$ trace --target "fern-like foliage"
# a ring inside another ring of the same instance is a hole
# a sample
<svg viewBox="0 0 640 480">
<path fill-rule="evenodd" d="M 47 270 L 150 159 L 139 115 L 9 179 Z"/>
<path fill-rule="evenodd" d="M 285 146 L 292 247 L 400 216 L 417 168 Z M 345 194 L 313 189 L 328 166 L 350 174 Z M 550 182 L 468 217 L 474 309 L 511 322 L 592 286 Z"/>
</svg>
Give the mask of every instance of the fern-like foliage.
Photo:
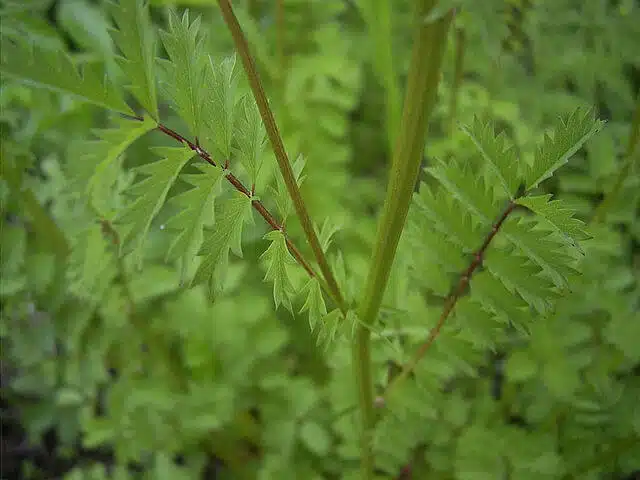
<svg viewBox="0 0 640 480">
<path fill-rule="evenodd" d="M 294 294 L 294 286 L 287 270 L 288 266 L 295 264 L 295 261 L 289 252 L 284 234 L 280 231 L 274 230 L 265 235 L 265 239 L 270 241 L 270 245 L 261 257 L 267 265 L 266 269 L 265 280 L 273 282 L 273 294 L 276 307 L 282 304 L 291 311 L 292 307 L 291 300 Z M 320 308 L 318 304 L 313 306 Z M 314 308 L 314 314 L 318 310 Z"/>
<path fill-rule="evenodd" d="M 72 95 L 82 100 L 116 112 L 133 115 L 134 113 L 124 100 L 119 90 L 106 79 L 102 65 L 95 63 L 85 64 L 80 71 L 66 52 L 58 50 L 52 51 L 37 45 L 31 45 L 22 39 L 14 39 L 3 35 L 0 39 L 0 71 L 5 74 L 36 86 L 63 93 Z"/>
<path fill-rule="evenodd" d="M 446 163 L 441 161 L 425 169 L 436 182 L 422 183 L 411 213 L 408 240 L 416 251 L 427 251 L 413 267 L 414 278 L 433 294 L 445 298 L 443 309 L 426 345 L 431 345 L 429 363 L 437 362 L 442 353 L 447 359 L 470 365 L 464 345 L 472 345 L 475 351 L 492 348 L 507 340 L 507 325 L 527 334 L 536 318 L 544 317 L 552 310 L 553 300 L 563 293 L 576 274 L 581 251 L 579 242 L 589 238 L 583 223 L 574 217 L 574 212 L 558 200 L 550 201 L 550 196 L 533 196 L 531 191 L 563 165 L 602 125 L 591 113 L 578 111 L 562 120 L 553 137 L 546 137 L 545 144 L 536 154 L 531 165 L 518 158 L 503 136 L 494 136 L 492 127 L 477 121 L 463 129 L 477 148 L 482 160 L 477 166 L 464 165 L 454 160 Z M 392 388 L 388 401 L 391 412 L 382 422 L 377 433 L 376 448 L 396 469 L 409 459 L 410 451 L 423 435 L 419 426 L 431 420 L 436 413 L 422 403 L 439 388 L 436 380 L 423 377 L 426 372 L 419 366 L 414 381 L 404 381 L 397 389 Z M 404 442 L 388 444 L 386 437 L 398 438 L 399 432 L 405 432 Z M 442 326 L 449 315 L 454 316 L 447 325 Z M 418 403 L 411 407 L 409 400 Z"/>
<path fill-rule="evenodd" d="M 167 72 L 168 80 L 165 86 L 166 92 L 173 101 L 177 113 L 188 126 L 190 134 L 198 138 L 202 136 L 202 132 L 205 91 L 207 84 L 207 68 L 206 59 L 203 53 L 203 39 L 199 31 L 200 17 L 191 22 L 187 11 L 180 19 L 176 13 L 171 12 L 169 20 L 169 32 L 161 32 L 161 38 L 169 56 L 169 62 L 164 62 Z"/>
<path fill-rule="evenodd" d="M 98 139 L 86 142 L 82 160 L 82 166 L 88 173 L 87 189 L 91 192 L 104 177 L 104 174 L 117 158 L 124 153 L 131 144 L 148 132 L 156 127 L 156 122 L 146 116 L 142 122 L 134 121 L 122 118 L 118 118 L 114 120 L 115 125 L 109 128 L 101 129 L 94 132 Z"/>
<path fill-rule="evenodd" d="M 144 0 L 135 0 L 128 2 L 121 2 L 112 5 L 112 14 L 118 28 L 112 32 L 112 36 L 116 44 L 120 49 L 123 55 L 120 59 L 120 63 L 129 84 L 128 88 L 143 108 L 154 118 L 158 119 L 158 111 L 156 87 L 155 60 L 155 40 L 148 13 Z"/>
<path fill-rule="evenodd" d="M 247 171 L 252 185 L 256 182 L 264 161 L 264 157 L 263 153 L 267 143 L 266 132 L 255 101 L 252 98 L 246 97 L 240 102 L 241 111 L 238 117 L 237 134 L 237 156 L 240 160 Z"/>
<path fill-rule="evenodd" d="M 198 254 L 203 257 L 192 282 L 207 284 L 210 295 L 220 291 L 221 287 L 220 279 L 228 264 L 229 250 L 238 256 L 242 256 L 241 240 L 242 230 L 245 223 L 253 222 L 251 199 L 242 193 L 234 192 L 232 197 L 221 204 L 220 210 L 216 215 L 216 221 L 213 228 L 205 228 L 205 239 Z"/>
<path fill-rule="evenodd" d="M 300 313 L 308 312 L 309 324 L 312 331 L 314 331 L 319 322 L 323 320 L 327 314 L 326 306 L 320 285 L 317 278 L 313 277 L 305 284 L 301 292 L 306 297 Z"/>
<path fill-rule="evenodd" d="M 602 128 L 604 121 L 594 121 L 592 111 L 577 109 L 560 121 L 560 125 L 555 131 L 553 137 L 545 135 L 543 144 L 537 149 L 533 163 L 527 172 L 526 177 L 527 190 L 535 188 L 543 181 L 549 178 L 559 168 L 566 164 L 570 157 L 576 153 L 584 144 L 587 140 Z"/>
<path fill-rule="evenodd" d="M 205 117 L 204 121 L 207 127 L 207 140 L 224 159 L 230 159 L 232 150 L 231 150 L 234 133 L 234 122 L 237 97 L 237 90 L 238 76 L 236 68 L 236 56 L 230 56 L 222 60 L 218 65 L 214 65 L 210 57 L 208 71 L 213 81 L 211 86 L 210 95 L 205 104 Z M 257 110 L 256 102 L 252 99 L 247 99 L 249 106 Z M 258 117 L 253 119 L 254 121 L 260 118 L 258 112 Z M 242 138 L 238 140 L 243 146 Z"/>
<path fill-rule="evenodd" d="M 177 178 L 181 170 L 194 155 L 193 151 L 186 147 L 155 147 L 154 152 L 163 159 L 135 168 L 136 172 L 146 177 L 129 188 L 127 192 L 134 199 L 119 214 L 116 222 L 121 228 L 121 236 L 123 244 L 135 242 L 133 248 L 139 264 L 142 262 L 146 237 L 152 222 L 166 201 L 167 195 Z"/>
<path fill-rule="evenodd" d="M 171 199 L 170 203 L 177 208 L 178 212 L 166 222 L 166 227 L 177 232 L 167 252 L 167 260 L 181 259 L 182 267 L 182 280 L 186 280 L 187 272 L 200 248 L 203 238 L 203 228 L 206 224 L 209 228 L 214 222 L 214 201 L 219 192 L 223 174 L 222 168 L 208 165 L 197 165 L 198 174 L 183 174 L 179 178 L 193 187 Z"/>
</svg>

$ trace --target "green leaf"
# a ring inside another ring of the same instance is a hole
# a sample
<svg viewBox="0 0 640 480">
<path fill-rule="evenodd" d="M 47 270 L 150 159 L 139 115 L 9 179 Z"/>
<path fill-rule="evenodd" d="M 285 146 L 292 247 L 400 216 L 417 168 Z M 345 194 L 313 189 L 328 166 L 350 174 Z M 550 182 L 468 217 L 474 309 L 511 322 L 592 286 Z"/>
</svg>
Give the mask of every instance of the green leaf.
<svg viewBox="0 0 640 480">
<path fill-rule="evenodd" d="M 318 236 L 322 250 L 326 253 L 331 245 L 333 238 L 338 231 L 342 228 L 342 226 L 332 221 L 327 217 L 324 221 L 321 228 Z"/>
<path fill-rule="evenodd" d="M 139 265 L 142 259 L 143 248 L 151 223 L 165 202 L 166 197 L 184 165 L 194 156 L 194 152 L 186 146 L 180 147 L 158 147 L 151 149 L 163 159 L 135 168 L 135 172 L 148 176 L 131 187 L 126 191 L 136 199 L 126 206 L 116 219 L 116 223 L 127 227 L 120 236 L 123 244 L 134 239 L 137 243 L 134 247 Z"/>
<path fill-rule="evenodd" d="M 459 437 L 457 442 L 454 462 L 456 479 L 461 480 L 494 480 L 498 478 L 503 478 L 505 474 L 505 468 L 502 458 L 498 455 L 490 455 L 486 452 L 498 452 L 502 451 L 502 443 L 495 430 L 491 430 L 479 424 L 474 424 L 463 432 Z"/>
<path fill-rule="evenodd" d="M 115 67 L 114 56 L 114 48 L 112 40 L 109 34 L 110 25 L 102 9 L 97 5 L 81 0 L 69 0 L 60 4 L 57 14 L 57 22 L 72 38 L 82 49 L 86 49 L 92 52 L 99 52 L 102 60 L 106 62 L 108 73 L 116 73 L 111 67 Z"/>
<path fill-rule="evenodd" d="M 121 113 L 129 115 L 135 114 L 126 103 L 117 88 L 107 81 L 101 65 L 95 63 L 85 65 L 80 72 L 67 53 L 63 51 L 54 51 L 35 45 L 28 45 L 23 42 L 3 36 L 0 39 L 0 72 L 33 86 L 44 88 L 58 92 L 72 95 L 84 101 Z"/>
<path fill-rule="evenodd" d="M 569 255 L 565 244 L 558 239 L 558 234 L 542 227 L 539 222 L 529 218 L 522 217 L 515 221 L 507 221 L 501 229 L 501 233 L 528 258 L 541 267 L 543 271 L 553 282 L 559 288 L 568 287 L 567 278 L 576 272 L 574 267 L 575 259 Z"/>
<path fill-rule="evenodd" d="M 572 245 L 578 247 L 578 241 L 585 240 L 592 238 L 585 228 L 585 223 L 573 216 L 576 212 L 571 209 L 564 207 L 562 202 L 558 200 L 549 201 L 552 195 L 547 194 L 536 196 L 526 196 L 518 199 L 517 203 L 526 207 L 533 212 L 541 216 L 554 228 L 568 239 Z"/>
<path fill-rule="evenodd" d="M 471 298 L 481 305 L 487 310 L 491 311 L 496 317 L 505 323 L 510 321 L 515 324 L 520 324 L 523 317 L 525 317 L 527 305 L 519 296 L 508 291 L 504 284 L 493 276 L 483 271 L 476 274 L 471 282 Z"/>
<path fill-rule="evenodd" d="M 288 191 L 281 175 L 277 175 L 276 180 L 277 184 L 276 188 L 269 186 L 269 189 L 272 195 L 283 222 L 287 219 L 291 212 L 293 205 Z M 305 158 L 300 154 L 296 159 L 292 166 L 296 182 L 300 187 L 304 181 L 305 177 L 302 173 L 306 163 Z"/>
<path fill-rule="evenodd" d="M 92 168 L 93 172 L 87 184 L 87 191 L 95 192 L 96 185 L 102 180 L 105 172 L 122 153 L 135 141 L 146 133 L 152 130 L 157 126 L 156 121 L 145 116 L 142 122 L 135 120 L 117 117 L 113 127 L 94 131 L 99 140 L 86 142 L 86 153 L 82 161 L 88 168 Z"/>
<path fill-rule="evenodd" d="M 536 363 L 526 351 L 521 351 L 517 350 L 512 353 L 507 360 L 506 373 L 509 380 L 516 382 L 524 382 L 529 380 L 537 374 L 538 370 L 538 366 Z"/>
<path fill-rule="evenodd" d="M 477 173 L 455 161 L 444 162 L 439 159 L 435 166 L 427 168 L 426 171 L 438 180 L 443 188 L 444 188 L 455 198 L 473 215 L 486 224 L 490 224 L 498 213 L 500 209 L 493 203 L 493 196 L 490 190 L 485 183 L 484 178 L 478 176 Z"/>
<path fill-rule="evenodd" d="M 238 146 L 237 151 L 238 157 L 248 172 L 251 183 L 255 185 L 263 162 L 263 153 L 267 143 L 266 132 L 256 103 L 253 97 L 245 96 L 240 104 L 241 112 L 238 123 L 237 133 L 237 140 Z"/>
<path fill-rule="evenodd" d="M 301 291 L 306 294 L 306 299 L 300 311 L 300 313 L 308 312 L 309 320 L 309 324 L 312 331 L 314 331 L 318 323 L 327 313 L 326 307 L 319 282 L 316 277 L 311 277 Z"/>
<path fill-rule="evenodd" d="M 513 200 L 519 185 L 520 181 L 518 176 L 519 172 L 519 164 L 515 148 L 507 144 L 505 135 L 502 133 L 496 137 L 492 124 L 481 122 L 478 118 L 474 118 L 474 121 L 471 127 L 461 126 L 462 131 L 468 135 L 491 169 L 496 175 L 505 193 Z"/>
<path fill-rule="evenodd" d="M 325 428 L 316 422 L 306 421 L 301 425 L 299 433 L 302 442 L 314 453 L 320 456 L 324 456 L 328 453 L 331 446 L 331 438 Z"/>
<path fill-rule="evenodd" d="M 342 324 L 344 320 L 342 314 L 337 308 L 322 317 L 322 321 L 318 324 L 316 341 L 318 346 L 322 346 L 327 349 L 335 339 L 339 332 Z"/>
<path fill-rule="evenodd" d="M 545 314 L 551 307 L 550 301 L 555 297 L 553 282 L 541 274 L 542 268 L 527 258 L 519 254 L 511 248 L 507 250 L 503 249 L 489 248 L 485 255 L 484 264 L 489 272 L 501 281 L 508 290 L 518 292 L 526 302 L 537 310 L 540 314 Z"/>
<path fill-rule="evenodd" d="M 205 121 L 207 128 L 207 138 L 225 159 L 230 159 L 232 152 L 231 148 L 234 129 L 234 121 L 237 99 L 237 90 L 238 78 L 236 68 L 236 57 L 234 55 L 225 59 L 216 66 L 209 57 L 209 66 L 212 78 L 212 86 L 208 94 L 209 99 L 205 107 L 206 116 Z M 251 141 L 251 132 L 244 131 L 241 124 L 240 133 L 249 134 L 249 138 L 242 137 L 238 141 L 240 148 L 249 148 L 249 145 L 242 145 L 247 141 Z M 250 174 L 254 173 L 249 169 Z M 260 120 L 259 112 L 257 114 Z"/>
<path fill-rule="evenodd" d="M 472 219 L 465 206 L 456 200 L 443 189 L 433 189 L 424 182 L 421 185 L 419 194 L 414 195 L 414 201 L 419 210 L 420 214 L 424 215 L 434 228 L 445 234 L 449 240 L 462 247 L 464 252 L 473 252 L 481 244 L 484 232 Z"/>
<path fill-rule="evenodd" d="M 545 133 L 543 145 L 536 150 L 534 161 L 527 174 L 526 189 L 528 191 L 536 187 L 543 181 L 552 176 L 554 172 L 568 162 L 569 158 L 579 150 L 589 138 L 602 129 L 604 122 L 595 119 L 591 111 L 584 111 L 577 109 L 568 116 L 560 121 L 560 125 L 555 131 L 553 138 Z"/>
<path fill-rule="evenodd" d="M 169 203 L 174 205 L 179 209 L 178 213 L 169 219 L 166 223 L 167 229 L 178 230 L 167 252 L 167 259 L 182 259 L 182 280 L 184 282 L 188 267 L 195 257 L 202 243 L 204 225 L 211 226 L 214 220 L 215 199 L 219 191 L 221 180 L 223 176 L 223 168 L 215 167 L 207 164 L 193 166 L 201 172 L 197 174 L 183 174 L 179 178 L 194 187 L 172 198 Z"/>
<path fill-rule="evenodd" d="M 234 191 L 232 198 L 227 200 L 221 205 L 220 210 L 216 215 L 216 220 L 212 228 L 205 228 L 205 238 L 198 255 L 203 257 L 194 277 L 193 284 L 207 283 L 210 296 L 220 289 L 220 278 L 227 266 L 229 249 L 238 256 L 242 257 L 241 242 L 242 229 L 245 223 L 252 222 L 251 209 L 251 199 L 239 192 Z"/>
<path fill-rule="evenodd" d="M 287 265 L 294 265 L 296 262 L 289 252 L 283 232 L 279 230 L 271 230 L 263 238 L 272 242 L 266 251 L 260 257 L 267 265 L 267 269 L 264 280 L 273 282 L 273 289 L 274 300 L 276 308 L 281 304 L 291 311 L 292 310 L 291 299 L 295 293 L 294 287 L 287 271 Z"/>
<path fill-rule="evenodd" d="M 609 342 L 614 345 L 632 362 L 637 362 L 640 358 L 640 349 L 638 349 L 637 342 L 640 337 L 640 315 L 636 312 L 629 312 L 626 314 L 622 313 L 616 316 L 610 321 L 605 330 L 604 335 Z"/>
<path fill-rule="evenodd" d="M 168 82 L 165 89 L 173 101 L 176 112 L 187 124 L 191 135 L 200 138 L 203 120 L 203 107 L 205 100 L 205 87 L 207 83 L 207 74 L 205 58 L 202 54 L 204 47 L 203 39 L 198 32 L 200 21 L 199 16 L 190 24 L 187 10 L 183 15 L 181 20 L 172 9 L 169 16 L 169 32 L 161 32 L 161 37 L 168 54 L 170 61 L 165 63 L 168 75 Z"/>
<path fill-rule="evenodd" d="M 111 11 L 118 29 L 112 32 L 112 37 L 124 57 L 119 59 L 121 67 L 129 82 L 128 88 L 139 103 L 153 118 L 158 119 L 158 110 L 155 77 L 155 40 L 146 2 L 142 0 L 130 0 L 112 4 Z"/>
</svg>

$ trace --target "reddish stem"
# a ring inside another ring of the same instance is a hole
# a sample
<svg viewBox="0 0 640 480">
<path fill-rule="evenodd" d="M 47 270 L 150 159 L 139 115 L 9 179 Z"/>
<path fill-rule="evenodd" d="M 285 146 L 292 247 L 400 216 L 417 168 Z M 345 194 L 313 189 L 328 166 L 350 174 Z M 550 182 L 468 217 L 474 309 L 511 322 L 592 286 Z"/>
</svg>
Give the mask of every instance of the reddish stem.
<svg viewBox="0 0 640 480">
<path fill-rule="evenodd" d="M 502 226 L 504 222 L 509 215 L 516 208 L 517 204 L 512 200 L 508 205 L 494 224 L 479 249 L 474 252 L 472 261 L 468 267 L 461 275 L 457 285 L 446 299 L 443 310 L 435 326 L 429 333 L 428 337 L 419 348 L 409 363 L 405 365 L 401 372 L 389 385 L 385 393 L 386 397 L 394 387 L 411 373 L 417 364 L 424 356 L 440 332 L 446 320 L 453 310 L 458 300 L 467 288 L 473 274 L 482 263 L 485 254 L 488 247 Z"/>
<path fill-rule="evenodd" d="M 290 239 L 286 236 L 284 228 L 266 208 L 262 202 L 253 198 L 253 192 L 246 188 L 238 178 L 230 172 L 227 171 L 224 176 L 234 187 L 237 190 L 249 198 L 253 207 L 263 218 L 268 223 L 272 229 L 281 231 L 285 236 L 286 244 L 291 254 L 296 260 L 306 271 L 310 277 L 315 277 L 316 274 L 297 248 Z M 162 124 L 158 124 L 158 129 L 179 142 L 186 145 L 208 163 L 215 167 L 218 166 L 209 153 L 202 149 L 198 144 L 192 142 L 178 133 Z M 226 171 L 228 160 L 224 167 Z"/>
</svg>

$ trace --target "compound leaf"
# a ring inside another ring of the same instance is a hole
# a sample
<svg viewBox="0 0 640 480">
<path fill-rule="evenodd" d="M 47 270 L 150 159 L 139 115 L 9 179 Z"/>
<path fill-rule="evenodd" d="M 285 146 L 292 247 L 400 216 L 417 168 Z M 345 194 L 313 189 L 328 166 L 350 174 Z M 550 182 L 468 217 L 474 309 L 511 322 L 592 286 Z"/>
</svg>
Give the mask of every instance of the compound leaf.
<svg viewBox="0 0 640 480">
<path fill-rule="evenodd" d="M 543 181 L 552 176 L 554 172 L 568 162 L 569 158 L 579 150 L 589 138 L 602 129 L 604 122 L 595 119 L 591 111 L 576 110 L 560 121 L 560 126 L 556 128 L 553 137 L 545 135 L 543 145 L 536 150 L 534 161 L 527 174 L 526 190 L 528 191 L 536 187 Z"/>
<path fill-rule="evenodd" d="M 206 69 L 205 57 L 200 53 L 204 51 L 203 38 L 199 34 L 200 17 L 196 18 L 193 22 L 189 22 L 188 10 L 180 19 L 176 13 L 171 10 L 169 18 L 169 32 L 161 32 L 162 41 L 167 51 L 170 61 L 165 63 L 168 75 L 166 90 L 173 101 L 176 112 L 187 124 L 192 135 L 200 138 L 203 118 L 203 105 L 205 101 Z"/>
<path fill-rule="evenodd" d="M 496 136 L 493 128 L 490 124 L 482 122 L 476 117 L 471 127 L 462 126 L 462 131 L 468 135 L 489 166 L 496 175 L 505 193 L 513 200 L 519 185 L 520 180 L 518 176 L 519 172 L 519 166 L 515 148 L 507 144 L 504 134 Z"/>
<path fill-rule="evenodd" d="M 135 168 L 136 172 L 147 177 L 131 186 L 126 192 L 135 198 L 117 217 L 116 223 L 124 226 L 122 237 L 122 243 L 135 239 L 136 243 L 134 248 L 139 264 L 142 259 L 142 251 L 151 223 L 165 202 L 166 197 L 184 165 L 194 156 L 194 152 L 186 146 L 180 147 L 156 147 L 152 149 L 161 159 Z"/>
<path fill-rule="evenodd" d="M 158 119 L 158 111 L 155 78 L 155 40 L 149 16 L 146 2 L 142 0 L 130 0 L 112 4 L 112 14 L 118 28 L 112 32 L 112 38 L 122 53 L 120 64 L 129 82 L 128 88 L 136 99 L 152 117 Z"/>
<path fill-rule="evenodd" d="M 563 206 L 563 202 L 556 200 L 550 200 L 551 196 L 549 193 L 544 195 L 520 197 L 517 201 L 517 203 L 526 207 L 533 212 L 541 216 L 554 228 L 568 239 L 573 245 L 577 246 L 577 242 L 591 238 L 585 227 L 585 223 L 573 216 L 575 212 L 572 210 Z"/>
<path fill-rule="evenodd" d="M 284 234 L 279 230 L 272 230 L 265 235 L 264 239 L 272 241 L 267 250 L 262 254 L 261 259 L 265 261 L 267 265 L 267 269 L 264 280 L 273 282 L 273 292 L 276 308 L 281 304 L 291 311 L 292 310 L 291 299 L 294 295 L 295 291 L 293 284 L 287 271 L 287 265 L 294 265 L 296 262 L 289 252 Z"/>
<path fill-rule="evenodd" d="M 309 324 L 312 331 L 314 330 L 318 324 L 327 313 L 327 311 L 320 285 L 316 277 L 311 277 L 301 291 L 306 294 L 305 302 L 301 308 L 300 313 L 308 312 L 309 320 Z"/>
<path fill-rule="evenodd" d="M 242 193 L 234 191 L 232 197 L 224 202 L 216 214 L 216 220 L 212 228 L 205 228 L 205 238 L 198 255 L 203 257 L 194 277 L 193 283 L 207 283 L 210 295 L 220 289 L 219 280 L 227 265 L 230 250 L 238 256 L 242 257 L 241 242 L 242 229 L 245 223 L 252 221 L 251 210 L 251 199 Z"/>
<path fill-rule="evenodd" d="M 167 259 L 182 258 L 182 277 L 183 281 L 189 263 L 194 259 L 202 243 L 203 235 L 203 227 L 212 225 L 214 221 L 214 202 L 219 190 L 220 183 L 223 176 L 222 168 L 205 164 L 193 166 L 201 172 L 197 174 L 183 174 L 179 178 L 194 187 L 172 198 L 169 202 L 178 208 L 179 212 L 168 220 L 166 224 L 167 228 L 174 230 L 178 230 L 167 252 Z"/>
<path fill-rule="evenodd" d="M 134 113 L 121 96 L 119 90 L 112 85 L 106 78 L 102 65 L 95 63 L 87 64 L 79 71 L 70 56 L 64 51 L 47 49 L 37 45 L 29 45 L 3 35 L 0 39 L 0 72 L 34 86 L 72 95 L 82 100 L 123 114 L 134 115 Z"/>
</svg>

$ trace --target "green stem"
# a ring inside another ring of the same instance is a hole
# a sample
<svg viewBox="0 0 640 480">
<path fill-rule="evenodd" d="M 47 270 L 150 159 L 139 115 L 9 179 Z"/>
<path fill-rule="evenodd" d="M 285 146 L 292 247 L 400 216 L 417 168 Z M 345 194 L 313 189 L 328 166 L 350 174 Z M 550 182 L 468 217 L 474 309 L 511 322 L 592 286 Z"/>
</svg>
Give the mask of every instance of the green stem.
<svg viewBox="0 0 640 480">
<path fill-rule="evenodd" d="M 425 18 L 436 2 L 432 0 L 420 0 L 416 8 L 416 25 L 402 118 L 383 210 L 379 223 L 373 257 L 358 312 L 360 321 L 356 331 L 353 357 L 361 416 L 361 470 L 363 479 L 371 479 L 373 474 L 373 454 L 370 440 L 375 421 L 373 399 L 370 347 L 370 330 L 377 317 L 406 218 L 422 160 L 428 120 L 435 104 L 441 64 L 449 26 L 453 16 L 453 10 L 433 22 L 425 23 Z"/>
<path fill-rule="evenodd" d="M 297 183 L 273 114 L 262 86 L 255 63 L 250 53 L 248 44 L 231 6 L 229 0 L 218 0 L 218 4 L 235 43 L 236 49 L 240 56 L 259 110 L 277 160 L 279 168 L 306 237 L 317 261 L 323 276 L 331 291 L 333 298 L 344 315 L 346 314 L 347 308 L 339 287 L 322 249 Z"/>
<path fill-rule="evenodd" d="M 612 206 L 619 194 L 625 181 L 628 177 L 631 171 L 635 159 L 634 154 L 639 143 L 640 139 L 640 97 L 636 103 L 636 107 L 632 122 L 631 130 L 627 147 L 624 158 L 624 164 L 620 171 L 612 188 L 597 208 L 592 220 L 593 223 L 597 223 L 603 220 L 607 212 Z"/>
<path fill-rule="evenodd" d="M 393 36 L 391 16 L 391 2 L 384 0 L 375 0 L 363 5 L 362 12 L 368 27 L 370 37 L 374 40 L 374 67 L 381 79 L 385 93 L 386 125 L 389 156 L 393 152 L 400 122 L 401 95 L 400 88 L 393 61 Z"/>
</svg>

